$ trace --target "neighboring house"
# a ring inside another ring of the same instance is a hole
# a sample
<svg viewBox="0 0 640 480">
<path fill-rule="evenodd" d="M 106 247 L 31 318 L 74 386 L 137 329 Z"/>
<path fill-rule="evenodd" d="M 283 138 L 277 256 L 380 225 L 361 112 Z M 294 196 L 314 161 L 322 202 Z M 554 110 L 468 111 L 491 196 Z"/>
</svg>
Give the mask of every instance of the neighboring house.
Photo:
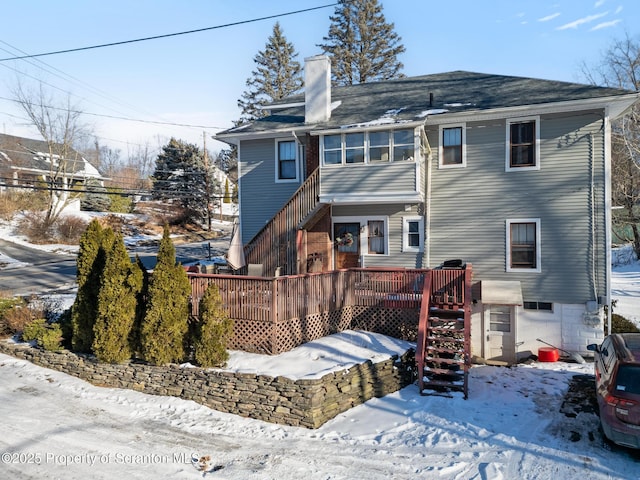
<svg viewBox="0 0 640 480">
<path fill-rule="evenodd" d="M 475 356 L 512 361 L 538 352 L 538 338 L 579 353 L 603 337 L 604 306 L 610 305 L 610 189 L 611 121 L 625 112 L 639 98 L 636 92 L 554 81 L 457 71 L 381 82 L 331 88 L 328 58 L 319 56 L 306 59 L 305 72 L 306 93 L 271 106 L 269 117 L 220 133 L 215 138 L 238 146 L 240 222 L 248 263 L 260 263 L 270 276 L 277 266 L 285 274 L 352 267 L 436 268 L 452 258 L 474 265 L 474 303 L 472 319 L 472 349 Z"/>
<path fill-rule="evenodd" d="M 31 139 L 4 134 L 0 134 L 0 191 L 4 191 L 10 188 L 29 188 L 43 184 L 56 183 L 61 201 L 68 196 L 69 190 L 90 180 L 102 186 L 105 179 L 80 153 L 70 148 L 65 148 L 57 144 L 49 145 L 46 141 Z M 66 158 L 61 158 L 60 152 L 66 152 Z"/>
</svg>

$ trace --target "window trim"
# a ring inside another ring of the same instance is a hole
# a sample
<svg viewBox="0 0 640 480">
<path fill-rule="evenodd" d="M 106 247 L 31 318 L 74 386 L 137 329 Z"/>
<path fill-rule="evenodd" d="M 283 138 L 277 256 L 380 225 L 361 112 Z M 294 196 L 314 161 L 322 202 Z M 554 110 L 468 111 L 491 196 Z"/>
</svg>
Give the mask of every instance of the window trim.
<svg viewBox="0 0 640 480">
<path fill-rule="evenodd" d="M 283 138 L 281 139 L 275 139 L 275 170 L 274 174 L 275 178 L 275 183 L 300 183 L 300 146 L 298 142 L 294 139 L 290 138 Z M 295 178 L 285 178 L 287 179 L 280 178 L 280 168 L 279 145 L 286 142 L 293 143 L 295 147 L 295 156 L 294 165 L 295 171 Z"/>
<path fill-rule="evenodd" d="M 389 236 L 389 217 L 381 215 L 366 215 L 362 216 L 336 216 L 332 218 L 331 225 L 332 233 L 334 228 L 334 223 L 360 223 L 360 229 L 359 242 L 360 250 L 360 256 L 365 257 L 369 256 L 374 257 L 389 256 L 390 241 Z M 368 221 L 383 221 L 384 249 L 384 253 L 369 253 L 369 247 L 368 243 L 369 239 L 368 233 Z"/>
<path fill-rule="evenodd" d="M 527 310 L 554 313 L 554 306 L 553 302 L 529 301 L 523 301 L 523 309 Z"/>
<path fill-rule="evenodd" d="M 506 272 L 531 273 L 541 273 L 541 259 L 542 257 L 541 252 L 542 248 L 541 243 L 541 237 L 540 218 L 515 218 L 515 219 L 506 219 Z M 511 267 L 511 260 L 512 255 L 511 248 L 511 225 L 519 223 L 531 223 L 535 224 L 536 230 L 535 234 L 536 266 L 535 268 L 527 268 Z"/>
<path fill-rule="evenodd" d="M 540 116 L 530 116 L 528 117 L 523 117 L 508 119 L 506 121 L 505 159 L 505 171 L 509 172 L 520 171 L 525 171 L 540 170 Z M 519 123 L 529 123 L 531 122 L 535 122 L 534 131 L 534 160 L 535 164 L 531 166 L 511 166 L 511 125 Z"/>
<path fill-rule="evenodd" d="M 457 123 L 455 124 L 445 124 L 439 126 L 439 134 L 438 167 L 439 169 L 462 168 L 466 167 L 466 123 Z M 444 164 L 444 144 L 443 137 L 444 131 L 445 129 L 461 128 L 461 150 L 462 160 L 460 164 Z"/>
<path fill-rule="evenodd" d="M 410 216 L 402 216 L 402 252 L 411 253 L 424 253 L 425 239 L 424 216 L 414 215 Z M 418 221 L 419 237 L 419 247 L 410 246 L 408 241 L 409 235 L 409 222 L 414 222 Z"/>
<path fill-rule="evenodd" d="M 337 133 L 328 133 L 319 135 L 320 139 L 319 143 L 320 147 L 320 163 L 323 168 L 327 168 L 343 166 L 368 165 L 382 165 L 390 163 L 403 163 L 412 162 L 416 163 L 419 157 L 419 149 L 420 145 L 417 131 L 415 127 L 401 128 L 384 129 L 353 131 Z M 377 133 L 384 132 L 389 134 L 389 160 L 385 161 L 381 160 L 371 161 L 370 153 L 371 143 L 370 145 L 369 133 Z M 357 162 L 347 163 L 346 158 L 346 151 L 352 148 L 346 148 L 346 134 L 361 133 L 364 135 L 364 162 Z M 395 147 L 410 144 L 395 144 L 394 137 L 395 132 L 405 130 L 412 132 L 413 136 L 413 155 L 410 159 L 402 160 L 394 160 Z M 329 151 L 340 152 L 340 163 L 325 163 L 325 145 L 324 140 L 326 136 L 340 136 L 341 149 L 330 149 Z"/>
</svg>

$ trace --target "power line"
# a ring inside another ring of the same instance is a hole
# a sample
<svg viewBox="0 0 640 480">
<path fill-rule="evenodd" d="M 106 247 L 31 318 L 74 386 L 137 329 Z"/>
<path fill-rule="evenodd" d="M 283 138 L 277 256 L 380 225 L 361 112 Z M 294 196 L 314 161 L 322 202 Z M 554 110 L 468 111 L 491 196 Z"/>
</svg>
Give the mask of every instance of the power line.
<svg viewBox="0 0 640 480">
<path fill-rule="evenodd" d="M 11 60 L 17 60 L 75 52 L 127 44 L 177 36 L 207 31 L 235 26 L 292 15 L 326 8 L 338 5 L 338 3 L 333 3 L 320 6 L 278 14 L 247 20 L 235 22 L 209 27 L 167 34 L 153 36 L 135 39 L 108 43 L 90 46 L 68 49 L 36 54 L 11 57 L 0 59 L 0 62 Z"/>
<path fill-rule="evenodd" d="M 151 124 L 155 124 L 171 126 L 206 129 L 212 129 L 221 130 L 228 127 L 207 126 L 177 123 L 157 121 L 137 119 L 104 114 L 100 114 L 67 108 L 57 107 L 49 105 L 39 104 L 35 104 L 39 107 L 49 108 L 49 109 L 66 111 L 67 112 L 93 116 L 128 121 Z M 0 100 L 10 101 L 16 103 L 22 103 L 21 101 L 5 97 L 0 96 Z"/>
</svg>

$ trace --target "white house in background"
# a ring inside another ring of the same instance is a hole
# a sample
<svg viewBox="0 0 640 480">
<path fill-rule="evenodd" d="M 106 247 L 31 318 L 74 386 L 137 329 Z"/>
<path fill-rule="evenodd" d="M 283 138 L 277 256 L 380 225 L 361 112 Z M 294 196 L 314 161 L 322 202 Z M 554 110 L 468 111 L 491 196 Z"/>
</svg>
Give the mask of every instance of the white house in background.
<svg viewBox="0 0 640 480">
<path fill-rule="evenodd" d="M 47 141 L 31 139 L 4 134 L 0 134 L 0 191 L 4 191 L 10 188 L 33 187 L 41 183 L 48 184 L 53 181 L 59 189 L 59 194 L 62 201 L 69 194 L 68 190 L 80 184 L 84 184 L 91 179 L 102 186 L 105 179 L 94 166 L 90 163 L 78 152 L 69 148 L 63 149 L 61 145 L 54 144 L 51 149 Z M 62 158 L 57 152 L 66 151 L 66 157 Z M 76 203 L 79 210 L 79 202 Z"/>
<path fill-rule="evenodd" d="M 260 263 L 270 275 L 278 268 L 284 275 L 349 267 L 434 268 L 453 258 L 473 265 L 475 294 L 472 321 L 472 352 L 482 357 L 512 361 L 538 352 L 538 338 L 579 353 L 603 337 L 603 307 L 610 304 L 610 234 L 611 123 L 639 99 L 637 92 L 555 81 L 459 71 L 332 88 L 328 58 L 321 56 L 305 59 L 305 92 L 272 105 L 269 117 L 219 133 L 215 138 L 238 146 L 240 222 L 247 263 Z"/>
</svg>

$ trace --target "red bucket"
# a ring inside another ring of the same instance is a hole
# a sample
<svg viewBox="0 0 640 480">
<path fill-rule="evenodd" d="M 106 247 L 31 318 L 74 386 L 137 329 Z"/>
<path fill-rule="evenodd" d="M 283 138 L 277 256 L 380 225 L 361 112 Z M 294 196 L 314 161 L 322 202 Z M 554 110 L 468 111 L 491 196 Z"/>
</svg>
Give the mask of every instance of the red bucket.
<svg viewBox="0 0 640 480">
<path fill-rule="evenodd" d="M 559 357 L 559 352 L 557 348 L 551 347 L 541 347 L 538 351 L 538 360 L 541 362 L 554 362 L 558 361 Z"/>
</svg>

